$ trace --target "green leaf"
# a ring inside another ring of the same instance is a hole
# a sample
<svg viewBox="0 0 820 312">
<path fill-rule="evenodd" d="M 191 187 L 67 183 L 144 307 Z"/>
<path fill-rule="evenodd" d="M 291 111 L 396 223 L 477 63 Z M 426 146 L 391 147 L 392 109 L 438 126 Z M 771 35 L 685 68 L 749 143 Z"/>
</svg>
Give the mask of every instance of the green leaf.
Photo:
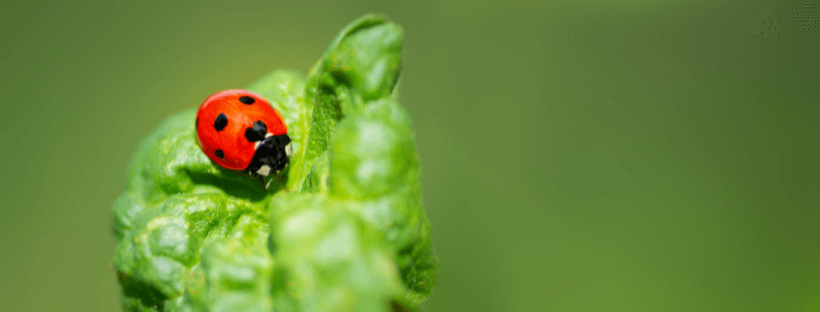
<svg viewBox="0 0 820 312">
<path fill-rule="evenodd" d="M 165 201 L 157 205 L 145 207 L 133 220 L 132 229 L 124 232 L 119 240 L 115 256 L 115 263 L 126 298 L 136 300 L 146 307 L 157 306 L 161 308 L 166 304 L 165 300 L 172 300 L 182 295 L 192 268 L 200 262 L 202 250 L 208 243 L 231 237 L 239 237 L 245 240 L 260 240 L 259 233 L 265 229 L 267 223 L 260 205 L 256 205 L 248 201 L 235 199 L 219 193 L 207 193 L 205 194 L 177 194 L 169 196 Z M 248 224 L 256 224 L 257 231 L 242 231 Z M 258 244 L 264 246 L 264 241 Z"/>
<path fill-rule="evenodd" d="M 199 266 L 194 267 L 188 278 L 186 293 L 187 300 L 182 304 L 190 302 L 192 307 L 205 311 L 270 311 L 273 307 L 273 301 L 271 295 L 271 281 L 273 270 L 273 260 L 267 249 L 268 230 L 262 228 L 267 227 L 267 223 L 259 222 L 248 218 L 244 228 L 245 233 L 235 233 L 235 235 L 208 245 L 202 252 L 202 260 Z"/>
<path fill-rule="evenodd" d="M 278 261 L 276 303 L 276 311 L 386 311 L 402 291 L 393 258 L 393 251 L 381 241 L 380 235 L 345 207 L 348 203 L 330 199 L 321 194 L 301 194 L 291 193 L 275 197 L 272 203 L 276 208 L 271 213 L 271 235 L 273 242 L 273 255 Z"/>
<path fill-rule="evenodd" d="M 324 193 L 328 192 L 328 185 L 330 169 L 330 165 L 328 152 L 327 151 L 316 159 L 312 167 L 306 183 L 305 192 L 320 192 Z"/>
<path fill-rule="evenodd" d="M 345 27 L 307 77 L 293 70 L 280 70 L 269 73 L 246 87 L 267 99 L 286 121 L 293 151 L 290 164 L 281 180 L 276 180 L 267 191 L 261 184 L 238 171 L 225 170 L 211 162 L 199 149 L 194 128 L 194 108 L 166 118 L 142 143 L 130 167 L 126 191 L 113 203 L 114 231 L 118 241 L 114 260 L 123 294 L 123 308 L 128 311 L 346 311 L 410 310 L 429 295 L 437 280 L 437 261 L 432 249 L 430 226 L 421 203 L 420 172 L 409 117 L 396 101 L 395 87 L 401 67 L 402 29 L 380 16 L 367 15 Z"/>
<path fill-rule="evenodd" d="M 274 255 L 279 260 L 283 274 L 300 276 L 307 275 L 307 279 L 321 278 L 308 273 L 320 269 L 309 265 L 316 263 L 316 241 L 334 231 L 332 226 L 326 226 L 326 213 L 332 212 L 330 220 L 352 218 L 360 222 L 357 239 L 383 242 L 382 250 L 392 257 L 404 284 L 402 295 L 384 294 L 379 296 L 393 295 L 390 299 L 415 305 L 426 299 L 437 282 L 437 261 L 432 246 L 430 226 L 421 203 L 419 166 L 408 115 L 393 99 L 383 99 L 367 103 L 361 113 L 346 117 L 338 124 L 331 142 L 331 148 L 315 162 L 308 184 L 311 194 L 279 194 L 272 199 L 271 208 L 272 235 Z M 311 301 L 331 295 L 319 292 L 306 297 L 299 294 L 280 295 L 300 310 L 311 305 Z M 335 276 L 322 282 L 325 287 L 345 287 L 349 281 Z M 351 266 L 364 264 L 346 263 L 334 269 L 342 272 Z M 332 306 L 334 311 L 344 308 Z M 383 302 L 388 299 L 382 298 L 376 301 Z M 293 282 L 286 278 L 284 282 Z"/>
<path fill-rule="evenodd" d="M 306 99 L 314 104 L 305 160 L 292 170 L 296 170 L 301 174 L 295 177 L 293 190 L 300 190 L 314 160 L 326 150 L 335 125 L 343 116 L 359 112 L 364 102 L 370 100 L 388 96 L 392 93 L 401 69 L 402 52 L 401 52 L 403 32 L 399 26 L 377 15 L 367 15 L 350 24 L 340 33 L 311 72 L 306 88 Z"/>
<path fill-rule="evenodd" d="M 414 145 L 409 116 L 398 103 L 390 98 L 369 102 L 361 115 L 352 116 L 340 122 L 331 143 L 330 153 L 329 196 L 352 203 L 349 208 L 380 233 L 397 254 L 397 261 L 404 281 L 409 290 L 407 298 L 411 303 L 416 304 L 427 298 L 438 282 L 437 275 L 438 262 L 432 246 L 430 225 L 422 205 L 420 185 L 420 169 Z"/>
</svg>

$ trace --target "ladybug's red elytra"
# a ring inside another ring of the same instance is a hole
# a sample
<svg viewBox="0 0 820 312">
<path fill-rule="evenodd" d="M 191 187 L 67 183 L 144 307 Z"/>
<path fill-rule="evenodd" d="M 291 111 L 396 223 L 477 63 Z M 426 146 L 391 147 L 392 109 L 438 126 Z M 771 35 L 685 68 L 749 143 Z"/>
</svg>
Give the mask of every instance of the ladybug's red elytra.
<svg viewBox="0 0 820 312">
<path fill-rule="evenodd" d="M 195 124 L 199 143 L 202 150 L 213 162 L 227 169 L 242 170 L 262 180 L 270 174 L 279 172 L 288 164 L 291 151 L 287 127 L 282 117 L 264 98 L 250 91 L 237 89 L 231 89 L 216 93 L 206 98 L 198 109 Z"/>
</svg>

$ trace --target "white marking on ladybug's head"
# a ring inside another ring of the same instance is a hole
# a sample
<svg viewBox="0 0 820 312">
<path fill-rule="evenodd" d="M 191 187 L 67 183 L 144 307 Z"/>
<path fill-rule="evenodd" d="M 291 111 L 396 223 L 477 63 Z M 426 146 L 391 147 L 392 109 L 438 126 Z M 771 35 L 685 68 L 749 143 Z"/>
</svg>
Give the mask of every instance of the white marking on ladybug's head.
<svg viewBox="0 0 820 312">
<path fill-rule="evenodd" d="M 271 137 L 272 135 L 272 133 L 268 132 L 265 136 L 265 138 Z"/>
<path fill-rule="evenodd" d="M 268 176 L 270 173 L 271 167 L 267 165 L 264 165 L 259 168 L 256 173 L 262 176 Z"/>
<path fill-rule="evenodd" d="M 254 143 L 254 148 L 255 150 L 258 149 L 262 142 L 263 141 L 257 141 L 255 142 Z"/>
<path fill-rule="evenodd" d="M 291 145 L 289 142 L 285 147 L 285 150 L 287 157 L 291 157 L 292 156 L 292 152 Z"/>
</svg>

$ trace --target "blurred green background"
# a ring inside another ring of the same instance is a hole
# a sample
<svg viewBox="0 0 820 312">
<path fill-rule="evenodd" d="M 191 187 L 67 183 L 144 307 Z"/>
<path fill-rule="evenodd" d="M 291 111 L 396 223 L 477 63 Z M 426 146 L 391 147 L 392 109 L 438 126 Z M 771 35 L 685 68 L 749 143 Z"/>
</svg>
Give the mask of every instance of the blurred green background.
<svg viewBox="0 0 820 312">
<path fill-rule="evenodd" d="M 820 167 L 820 33 L 801 27 L 788 10 L 795 2 L 590 0 L 586 1 L 422 1 L 290 3 L 238 1 L 231 4 L 208 1 L 4 2 L 0 6 L 0 101 L 3 105 L 0 230 L 2 241 L 0 311 L 118 311 L 120 290 L 111 264 L 115 240 L 111 231 L 111 203 L 124 189 L 126 168 L 141 139 L 166 116 L 196 106 L 213 91 L 242 87 L 273 69 L 291 68 L 306 72 L 343 26 L 367 12 L 384 12 L 405 29 L 405 60 L 399 99 L 412 116 L 423 170 L 424 203 L 433 225 L 434 241 L 441 264 L 441 284 L 425 304 L 427 311 L 820 311 Z"/>
</svg>

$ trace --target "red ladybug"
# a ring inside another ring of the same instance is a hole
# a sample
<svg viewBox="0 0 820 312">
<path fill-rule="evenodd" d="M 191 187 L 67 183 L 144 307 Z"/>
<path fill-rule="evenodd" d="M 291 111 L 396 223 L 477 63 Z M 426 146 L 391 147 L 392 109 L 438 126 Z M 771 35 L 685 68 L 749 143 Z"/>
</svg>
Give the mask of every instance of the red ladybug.
<svg viewBox="0 0 820 312">
<path fill-rule="evenodd" d="M 264 98 L 248 90 L 232 89 L 216 93 L 208 97 L 199 107 L 195 123 L 199 143 L 202 150 L 213 162 L 227 169 L 242 170 L 262 180 L 272 173 L 277 173 L 288 164 L 290 153 L 290 139 L 287 133 L 287 128 L 282 117 Z"/>
</svg>

